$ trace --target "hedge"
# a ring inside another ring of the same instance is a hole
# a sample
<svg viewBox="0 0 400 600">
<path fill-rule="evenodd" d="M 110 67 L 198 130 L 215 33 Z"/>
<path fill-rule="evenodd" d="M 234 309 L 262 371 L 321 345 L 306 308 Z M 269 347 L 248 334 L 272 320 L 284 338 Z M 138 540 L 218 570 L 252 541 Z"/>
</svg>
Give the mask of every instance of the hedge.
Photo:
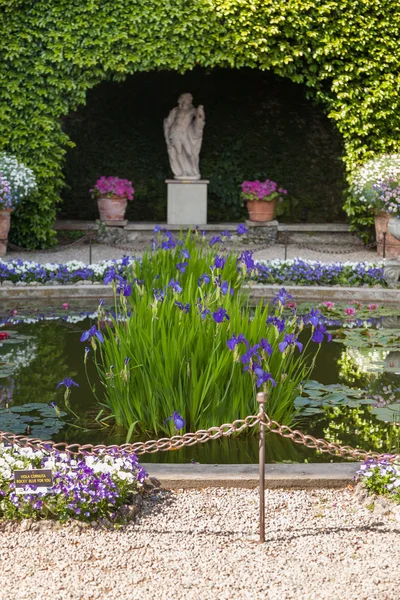
<svg viewBox="0 0 400 600">
<path fill-rule="evenodd" d="M 104 80 L 122 81 L 127 75 L 142 71 L 173 70 L 183 73 L 197 67 L 248 67 L 271 71 L 298 83 L 304 83 L 329 116 L 335 121 L 343 139 L 346 165 L 349 170 L 362 160 L 376 153 L 400 150 L 400 53 L 399 44 L 400 14 L 397 0 L 284 0 L 269 2 L 262 0 L 126 0 L 42 0 L 1 0 L 3 18 L 0 23 L 1 90 L 0 123 L 0 148 L 13 153 L 35 170 L 39 183 L 39 192 L 14 215 L 13 241 L 27 247 L 46 247 L 54 242 L 53 222 L 63 183 L 62 169 L 65 153 L 70 141 L 63 129 L 62 118 L 85 102 L 87 91 Z"/>
</svg>

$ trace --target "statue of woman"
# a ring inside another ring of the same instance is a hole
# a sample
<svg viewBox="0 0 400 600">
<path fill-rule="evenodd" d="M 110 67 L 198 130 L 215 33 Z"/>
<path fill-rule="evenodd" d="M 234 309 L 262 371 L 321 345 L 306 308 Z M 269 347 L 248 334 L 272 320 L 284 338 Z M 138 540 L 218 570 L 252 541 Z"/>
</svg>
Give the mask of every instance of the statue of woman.
<svg viewBox="0 0 400 600">
<path fill-rule="evenodd" d="M 199 156 L 202 142 L 203 130 L 205 123 L 205 115 L 203 106 L 199 105 L 197 109 L 192 104 L 193 98 L 191 94 L 185 93 L 180 96 L 178 100 L 178 106 L 171 110 L 168 116 L 164 121 L 164 133 L 167 145 L 170 165 L 175 179 L 182 180 L 200 180 L 199 161 Z"/>
</svg>

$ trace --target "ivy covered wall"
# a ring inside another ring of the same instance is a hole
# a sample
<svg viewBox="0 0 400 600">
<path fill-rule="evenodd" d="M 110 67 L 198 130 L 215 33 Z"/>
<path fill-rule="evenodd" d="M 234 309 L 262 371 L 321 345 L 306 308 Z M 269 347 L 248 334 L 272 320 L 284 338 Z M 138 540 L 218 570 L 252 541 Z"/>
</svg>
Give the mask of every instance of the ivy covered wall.
<svg viewBox="0 0 400 600">
<path fill-rule="evenodd" d="M 163 121 L 181 93 L 189 90 L 194 96 L 194 103 L 205 105 L 206 123 L 200 162 L 202 177 L 210 180 L 208 199 L 208 218 L 215 221 L 242 219 L 247 212 L 240 199 L 240 184 L 243 180 L 270 177 L 289 190 L 289 201 L 277 207 L 282 210 L 278 218 L 293 221 L 326 221 L 343 220 L 344 165 L 340 158 L 343 152 L 341 137 L 332 122 L 306 98 L 304 86 L 256 69 L 196 69 L 183 75 L 165 71 L 131 75 L 122 83 L 105 82 L 88 92 L 86 105 L 69 115 L 64 121 L 64 129 L 76 146 L 68 150 L 64 169 L 66 186 L 63 190 L 59 216 L 65 218 L 93 219 L 98 217 L 96 202 L 90 200 L 88 191 L 100 175 L 116 175 L 133 180 L 136 192 L 134 202 L 129 204 L 127 216 L 132 220 L 166 221 L 167 195 L 165 179 L 171 176 L 163 130 Z"/>
<path fill-rule="evenodd" d="M 86 92 L 104 80 L 122 80 L 129 74 L 159 70 L 172 70 L 182 73 L 198 67 L 249 67 L 270 71 L 304 85 L 337 125 L 343 139 L 347 168 L 376 153 L 400 150 L 400 16 L 397 0 L 193 0 L 57 0 L 1 0 L 2 19 L 0 23 L 0 148 L 14 153 L 34 169 L 39 181 L 39 192 L 13 216 L 13 240 L 28 247 L 44 247 L 54 241 L 53 223 L 63 183 L 62 169 L 69 138 L 63 130 L 62 118 L 86 102 Z M 358 221 L 371 219 L 368 215 L 359 215 Z"/>
</svg>

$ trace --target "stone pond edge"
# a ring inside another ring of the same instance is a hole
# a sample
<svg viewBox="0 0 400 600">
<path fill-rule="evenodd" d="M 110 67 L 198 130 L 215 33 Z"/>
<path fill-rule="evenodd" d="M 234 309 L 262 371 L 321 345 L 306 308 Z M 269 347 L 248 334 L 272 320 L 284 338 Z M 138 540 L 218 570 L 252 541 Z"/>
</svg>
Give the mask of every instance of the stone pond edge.
<svg viewBox="0 0 400 600">
<path fill-rule="evenodd" d="M 261 299 L 270 300 L 277 294 L 278 290 L 284 287 L 293 296 L 296 301 L 308 301 L 317 303 L 324 301 L 351 301 L 391 303 L 400 302 L 400 289 L 396 289 L 372 287 L 310 286 L 301 286 L 278 284 L 269 285 L 256 284 L 243 287 L 250 291 L 250 297 L 255 303 Z M 0 300 L 44 299 L 96 299 L 113 297 L 112 287 L 99 283 L 79 282 L 75 284 L 56 285 L 36 284 L 8 284 L 4 281 L 0 286 Z"/>
<path fill-rule="evenodd" d="M 219 465 L 182 463 L 167 464 L 163 463 L 146 463 L 141 461 L 141 463 L 148 472 L 150 477 L 156 478 L 164 489 L 198 489 L 210 487 L 255 489 L 259 484 L 259 464 L 223 464 Z M 265 464 L 265 489 L 309 489 L 344 488 L 354 482 L 354 477 L 361 463 L 356 462 L 350 463 L 345 462 L 341 463 L 299 463 Z"/>
</svg>

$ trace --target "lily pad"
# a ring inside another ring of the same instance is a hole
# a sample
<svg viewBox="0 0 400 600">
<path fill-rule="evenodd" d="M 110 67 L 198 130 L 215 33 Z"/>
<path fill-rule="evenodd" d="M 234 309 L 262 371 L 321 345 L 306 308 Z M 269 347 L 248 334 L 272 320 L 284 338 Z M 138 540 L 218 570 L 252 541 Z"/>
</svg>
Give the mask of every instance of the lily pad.
<svg viewBox="0 0 400 600">
<path fill-rule="evenodd" d="M 49 439 L 63 428 L 65 424 L 63 420 L 58 418 L 55 413 L 54 408 L 47 404 L 43 403 L 29 403 L 19 406 L 13 406 L 7 409 L 5 408 L 0 409 L 0 430 L 6 431 L 10 431 L 16 434 L 25 434 L 27 427 L 31 428 L 30 436 Z M 65 416 L 67 413 L 60 411 L 60 416 Z"/>
</svg>

